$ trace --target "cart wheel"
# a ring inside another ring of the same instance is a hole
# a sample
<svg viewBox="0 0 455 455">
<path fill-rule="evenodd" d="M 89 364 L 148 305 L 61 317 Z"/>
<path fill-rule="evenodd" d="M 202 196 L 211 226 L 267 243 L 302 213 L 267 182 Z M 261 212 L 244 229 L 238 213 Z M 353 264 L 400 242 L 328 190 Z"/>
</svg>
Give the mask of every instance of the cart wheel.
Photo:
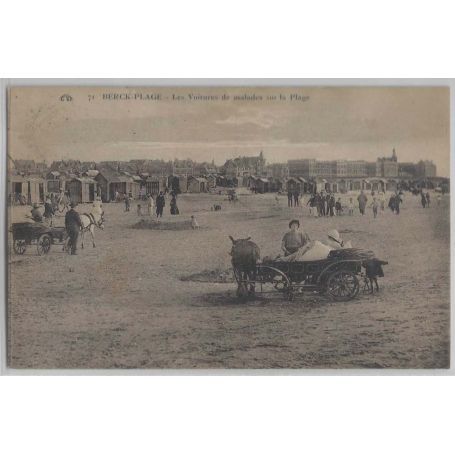
<svg viewBox="0 0 455 455">
<path fill-rule="evenodd" d="M 338 270 L 332 273 L 327 280 L 326 287 L 326 291 L 334 300 L 339 301 L 347 301 L 352 299 L 358 295 L 360 286 L 359 287 L 359 282 L 355 274 L 349 271 Z"/>
<path fill-rule="evenodd" d="M 21 255 L 25 253 L 26 249 L 26 241 L 24 240 L 14 240 L 13 247 L 14 252 L 17 254 Z"/>
<path fill-rule="evenodd" d="M 48 234 L 44 234 L 39 237 L 37 244 L 37 249 L 38 255 L 44 255 L 48 253 L 51 247 L 51 239 L 49 235 Z"/>
</svg>

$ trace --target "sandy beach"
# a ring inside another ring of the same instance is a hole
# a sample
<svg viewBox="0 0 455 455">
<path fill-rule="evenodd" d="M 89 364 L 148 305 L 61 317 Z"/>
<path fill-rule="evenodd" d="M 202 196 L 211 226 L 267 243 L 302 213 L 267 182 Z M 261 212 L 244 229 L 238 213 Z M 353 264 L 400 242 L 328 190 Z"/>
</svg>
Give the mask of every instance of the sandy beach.
<svg viewBox="0 0 455 455">
<path fill-rule="evenodd" d="M 450 290 L 449 196 L 445 194 L 439 207 L 433 192 L 431 208 L 422 209 L 419 197 L 406 192 L 400 215 L 394 215 L 387 209 L 374 220 L 371 208 L 363 218 L 356 209 L 355 216 L 311 218 L 307 207 L 287 208 L 287 197 L 280 196 L 277 204 L 274 194 L 241 194 L 237 203 L 229 203 L 224 195 L 184 194 L 178 197 L 180 216 L 170 217 L 167 199 L 164 222 L 188 221 L 194 214 L 202 228 L 198 230 L 132 229 L 141 218 L 136 215 L 135 206 L 127 214 L 122 203 L 104 204 L 106 223 L 104 231 L 96 230 L 96 249 L 87 237 L 84 251 L 79 248 L 77 257 L 68 255 L 56 244 L 47 256 L 38 256 L 34 245 L 22 256 L 13 254 L 9 238 L 9 366 L 15 368 L 392 368 L 449 368 Z M 230 234 L 235 238 L 251 237 L 260 247 L 262 256 L 279 254 L 280 242 L 291 218 L 299 218 L 302 229 L 313 239 L 324 240 L 328 230 L 336 228 L 356 247 L 374 251 L 378 257 L 389 262 L 380 281 L 381 292 L 373 295 L 360 295 L 351 302 L 334 302 L 316 295 L 306 294 L 290 302 L 278 294 L 243 302 L 236 300 L 236 284 L 187 281 L 181 279 L 204 271 L 224 271 L 230 268 Z M 22 221 L 30 207 L 12 207 L 9 220 Z M 214 204 L 221 204 L 223 210 L 216 212 L 209 209 Z M 81 213 L 91 210 L 89 204 L 77 207 Z M 56 218 L 56 225 L 63 225 L 64 217 Z"/>
</svg>

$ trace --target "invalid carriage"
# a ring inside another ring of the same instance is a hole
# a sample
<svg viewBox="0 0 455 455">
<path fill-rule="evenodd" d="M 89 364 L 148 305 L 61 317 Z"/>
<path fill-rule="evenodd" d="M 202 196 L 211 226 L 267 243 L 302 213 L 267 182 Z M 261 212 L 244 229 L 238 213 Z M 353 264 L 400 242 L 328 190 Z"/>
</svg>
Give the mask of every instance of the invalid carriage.
<svg viewBox="0 0 455 455">
<path fill-rule="evenodd" d="M 24 254 L 28 247 L 32 245 L 36 245 L 38 255 L 45 255 L 49 253 L 51 246 L 57 244 L 62 245 L 64 251 L 68 251 L 68 237 L 64 227 L 54 227 L 48 226 L 42 223 L 21 222 L 19 223 L 13 223 L 11 230 L 13 238 L 13 249 L 15 253 L 20 255 Z"/>
<path fill-rule="evenodd" d="M 375 260 L 372 251 L 353 249 L 331 251 L 326 259 L 310 261 L 285 262 L 278 259 L 272 260 L 264 260 L 256 264 L 255 270 L 247 272 L 234 268 L 234 275 L 239 286 L 244 286 L 250 293 L 257 292 L 262 293 L 279 292 L 289 300 L 293 300 L 295 296 L 307 292 L 325 295 L 336 301 L 346 301 L 354 299 L 359 293 L 361 286 L 363 292 L 371 292 L 371 284 L 364 270 L 370 260 Z"/>
</svg>

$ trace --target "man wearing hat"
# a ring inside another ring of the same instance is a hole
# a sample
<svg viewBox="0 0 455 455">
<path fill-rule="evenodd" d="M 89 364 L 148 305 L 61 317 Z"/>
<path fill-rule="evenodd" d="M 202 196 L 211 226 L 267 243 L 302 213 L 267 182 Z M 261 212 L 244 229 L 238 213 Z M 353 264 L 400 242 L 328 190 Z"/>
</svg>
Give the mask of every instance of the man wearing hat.
<svg viewBox="0 0 455 455">
<path fill-rule="evenodd" d="M 65 218 L 65 225 L 70 241 L 71 254 L 73 255 L 77 254 L 76 251 L 77 247 L 77 243 L 80 230 L 82 227 L 82 222 L 79 214 L 74 208 L 78 205 L 72 201 L 70 204 L 70 210 L 66 213 Z"/>
<path fill-rule="evenodd" d="M 333 249 L 353 248 L 350 241 L 346 242 L 344 242 L 339 233 L 336 229 L 332 229 L 334 230 L 330 230 L 327 234 L 328 238 L 326 244 Z"/>
<path fill-rule="evenodd" d="M 287 256 L 294 253 L 309 242 L 310 242 L 309 236 L 305 233 L 299 232 L 300 222 L 295 219 L 290 221 L 289 226 L 290 231 L 285 234 L 282 240 L 282 245 L 281 247 L 286 257 Z"/>
</svg>

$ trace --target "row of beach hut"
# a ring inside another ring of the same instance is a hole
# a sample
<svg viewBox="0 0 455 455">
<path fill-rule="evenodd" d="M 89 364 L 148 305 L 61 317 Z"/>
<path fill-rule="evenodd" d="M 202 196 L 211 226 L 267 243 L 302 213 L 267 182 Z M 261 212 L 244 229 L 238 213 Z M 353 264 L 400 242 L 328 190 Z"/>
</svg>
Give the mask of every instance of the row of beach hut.
<svg viewBox="0 0 455 455">
<path fill-rule="evenodd" d="M 9 177 L 10 198 L 12 203 L 21 204 L 43 203 L 47 194 L 52 193 L 58 194 L 63 191 L 68 193 L 71 201 L 79 203 L 93 202 L 98 195 L 105 202 L 113 201 L 127 194 L 135 200 L 148 194 L 157 195 L 160 191 L 173 190 L 179 193 L 185 192 L 198 193 L 205 193 L 216 186 L 216 176 L 210 175 L 205 177 L 185 176 L 151 176 L 146 174 L 134 175 L 124 172 L 117 172 L 110 169 L 104 169 L 100 171 L 92 170 L 87 172 L 82 176 L 77 176 L 56 171 L 49 172 L 46 177 L 13 175 Z"/>
</svg>

